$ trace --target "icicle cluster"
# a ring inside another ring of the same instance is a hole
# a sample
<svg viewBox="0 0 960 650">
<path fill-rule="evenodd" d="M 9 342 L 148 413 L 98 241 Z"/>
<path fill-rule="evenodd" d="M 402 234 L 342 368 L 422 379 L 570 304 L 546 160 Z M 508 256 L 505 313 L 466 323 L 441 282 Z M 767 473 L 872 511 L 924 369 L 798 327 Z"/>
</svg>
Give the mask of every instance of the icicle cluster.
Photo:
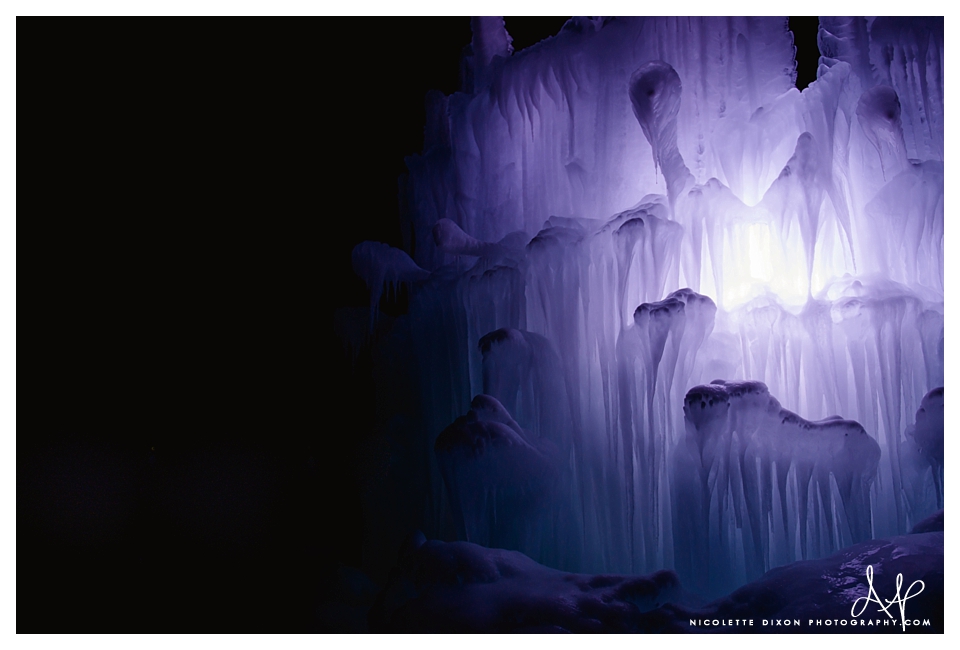
<svg viewBox="0 0 960 650">
<path fill-rule="evenodd" d="M 355 264 L 376 298 L 384 281 L 412 283 L 410 308 L 377 348 L 380 412 L 396 454 L 388 490 L 417 505 L 409 515 L 428 536 L 506 546 L 564 570 L 642 572 L 675 567 L 684 583 L 714 594 L 794 559 L 817 557 L 856 541 L 902 533 L 942 505 L 943 267 L 943 20 L 922 19 L 831 19 L 822 21 L 820 78 L 801 94 L 795 88 L 792 36 L 783 18 L 572 19 L 558 36 L 515 54 L 500 21 L 478 23 L 468 93 L 431 97 L 424 155 L 410 158 L 405 200 L 415 258 L 365 242 L 355 253 Z"/>
</svg>

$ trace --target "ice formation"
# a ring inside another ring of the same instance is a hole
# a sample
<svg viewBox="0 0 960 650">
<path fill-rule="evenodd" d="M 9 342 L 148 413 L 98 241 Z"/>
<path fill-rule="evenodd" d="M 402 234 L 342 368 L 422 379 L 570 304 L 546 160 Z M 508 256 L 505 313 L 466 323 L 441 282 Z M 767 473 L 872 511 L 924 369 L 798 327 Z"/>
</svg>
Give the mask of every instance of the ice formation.
<svg viewBox="0 0 960 650">
<path fill-rule="evenodd" d="M 929 18 L 833 18 L 821 20 L 819 79 L 801 93 L 794 86 L 794 45 L 785 18 L 661 18 L 572 19 L 556 37 L 515 53 L 501 20 L 474 21 L 474 41 L 464 61 L 464 93 L 430 95 L 423 155 L 410 157 L 403 197 L 407 252 L 366 241 L 354 252 L 354 268 L 369 283 L 374 312 L 384 285 L 410 284 L 409 310 L 378 343 L 379 416 L 396 448 L 391 498 L 417 504 L 410 522 L 430 537 L 514 548 L 557 569 L 585 572 L 648 572 L 674 568 L 684 583 L 715 596 L 788 562 L 825 556 L 854 542 L 902 534 L 943 505 L 943 21 Z"/>
<path fill-rule="evenodd" d="M 938 388 L 931 391 L 924 397 L 916 414 L 915 423 L 907 428 L 904 439 L 901 443 L 901 466 L 904 477 L 904 489 L 908 508 L 915 518 L 931 511 L 934 501 L 939 509 L 943 506 L 944 456 L 943 388 Z"/>
<path fill-rule="evenodd" d="M 589 575 L 562 572 L 539 564 L 517 552 L 483 548 L 472 543 L 427 541 L 420 535 L 409 539 L 389 582 L 370 610 L 370 632 L 462 633 L 469 632 L 520 633 L 682 633 L 824 633 L 901 632 L 900 620 L 891 621 L 873 604 L 859 617 L 851 620 L 851 603 L 868 593 L 866 567 L 872 566 L 874 589 L 885 598 L 896 593 L 897 574 L 924 581 L 924 589 L 905 606 L 910 632 L 944 633 L 944 536 L 941 519 L 924 532 L 859 543 L 822 559 L 795 562 L 773 570 L 729 594 L 705 604 L 694 601 L 672 571 L 662 570 L 645 576 Z"/>
<path fill-rule="evenodd" d="M 473 632 L 526 633 L 680 631 L 680 622 L 657 608 L 681 596 L 676 573 L 664 569 L 647 576 L 583 575 L 562 572 L 539 564 L 519 552 L 484 548 L 473 543 L 428 541 L 416 533 L 406 544 L 397 569 L 370 614 L 371 632 Z"/>
<path fill-rule="evenodd" d="M 677 565 L 704 590 L 712 582 L 729 583 L 744 580 L 735 569 L 742 561 L 746 575 L 758 575 L 771 565 L 776 566 L 801 557 L 816 557 L 843 545 L 839 539 L 845 536 L 848 542 L 863 542 L 872 536 L 870 492 L 877 470 L 881 447 L 858 423 L 835 416 L 813 423 L 782 408 L 761 382 L 716 382 L 690 389 L 684 401 L 687 435 L 676 449 L 673 476 L 699 477 L 699 481 L 675 481 L 674 549 Z M 717 531 L 716 537 L 699 534 L 706 530 Z M 799 554 L 794 551 L 794 538 L 799 538 Z M 730 547 L 742 548 L 744 553 L 732 552 Z M 715 494 L 725 495 L 730 499 L 714 499 Z"/>
<path fill-rule="evenodd" d="M 461 536 L 485 545 L 503 548 L 530 547 L 530 536 L 536 536 L 550 522 L 541 520 L 555 511 L 554 503 L 559 475 L 558 448 L 547 441 L 531 440 L 496 399 L 487 395 L 478 395 L 473 401 L 471 410 L 448 427 L 438 436 L 435 445 L 437 460 L 451 499 L 452 511 L 458 523 L 462 524 Z"/>
</svg>

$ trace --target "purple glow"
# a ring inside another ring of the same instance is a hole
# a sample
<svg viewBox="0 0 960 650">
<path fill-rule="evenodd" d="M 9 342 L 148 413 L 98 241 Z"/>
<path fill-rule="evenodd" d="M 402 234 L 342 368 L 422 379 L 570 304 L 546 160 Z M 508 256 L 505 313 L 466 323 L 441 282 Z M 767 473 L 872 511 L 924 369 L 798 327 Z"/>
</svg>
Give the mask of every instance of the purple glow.
<svg viewBox="0 0 960 650">
<path fill-rule="evenodd" d="M 371 503 L 398 499 L 417 504 L 417 526 L 431 539 L 456 539 L 516 550 L 554 569 L 587 573 L 677 571 L 682 584 L 707 595 L 723 594 L 779 565 L 827 556 L 854 543 L 904 534 L 943 505 L 943 32 L 941 19 L 830 19 L 821 23 L 822 54 L 818 80 L 801 93 L 793 85 L 794 49 L 785 20 L 773 18 L 638 18 L 610 20 L 573 19 L 559 35 L 514 54 L 502 20 L 476 21 L 472 55 L 466 59 L 472 92 L 432 98 L 424 155 L 411 157 L 405 191 L 407 252 L 366 241 L 354 251 L 354 268 L 370 286 L 374 311 L 385 283 L 411 287 L 409 313 L 395 321 L 375 352 L 383 423 L 395 445 L 390 493 L 368 494 Z"/>
</svg>

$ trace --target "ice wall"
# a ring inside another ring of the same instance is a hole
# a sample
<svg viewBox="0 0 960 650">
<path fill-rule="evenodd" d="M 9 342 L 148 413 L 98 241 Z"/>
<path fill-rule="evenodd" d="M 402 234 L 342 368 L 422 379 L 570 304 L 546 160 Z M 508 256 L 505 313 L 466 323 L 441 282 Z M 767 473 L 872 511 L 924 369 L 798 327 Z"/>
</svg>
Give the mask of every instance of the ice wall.
<svg viewBox="0 0 960 650">
<path fill-rule="evenodd" d="M 818 557 L 840 547 L 872 538 L 870 491 L 875 479 L 880 455 L 880 445 L 856 422 L 836 416 L 812 423 L 784 409 L 761 382 L 731 382 L 716 380 L 710 384 L 691 388 L 683 402 L 687 428 L 685 437 L 675 448 L 673 471 L 675 491 L 674 544 L 676 562 L 697 588 L 708 591 L 711 583 L 741 583 L 773 566 L 789 563 L 799 557 Z M 703 535 L 701 531 L 716 531 L 716 535 Z"/>
<path fill-rule="evenodd" d="M 416 239 L 416 261 L 426 268 L 434 268 L 450 259 L 439 255 L 429 235 L 434 223 L 441 218 L 451 219 L 474 237 L 492 242 L 517 229 L 534 235 L 548 217 L 556 215 L 600 220 L 636 204 L 641 191 L 663 193 L 663 178 L 654 166 L 652 148 L 637 125 L 627 92 L 628 80 L 641 65 L 658 60 L 669 62 L 681 78 L 691 80 L 679 109 L 678 148 L 699 181 L 722 175 L 720 153 L 710 146 L 711 134 L 735 116 L 742 120 L 792 88 L 793 48 L 785 19 L 685 18 L 572 19 L 558 35 L 506 58 L 494 55 L 485 66 L 478 57 L 471 61 L 472 78 L 488 80 L 485 85 L 473 83 L 474 92 L 432 97 L 428 113 L 438 117 L 425 131 L 429 144 L 423 155 L 409 158 L 410 180 L 405 198 Z M 486 28 L 477 35 L 485 43 L 495 40 Z"/>
<path fill-rule="evenodd" d="M 384 282 L 411 286 L 409 311 L 377 346 L 379 412 L 395 448 L 391 499 L 415 504 L 406 523 L 437 537 L 515 548 L 558 569 L 590 572 L 648 572 L 671 567 L 703 593 L 722 593 L 784 562 L 821 557 L 864 538 L 902 534 L 942 505 L 943 268 L 942 19 L 824 19 L 818 80 L 800 94 L 794 87 L 794 50 L 785 19 L 693 18 L 572 19 L 557 36 L 515 54 L 500 20 L 478 21 L 465 64 L 464 93 L 430 96 L 424 155 L 411 157 L 404 200 L 410 256 L 371 242 L 359 245 L 353 260 L 376 300 Z"/>
</svg>

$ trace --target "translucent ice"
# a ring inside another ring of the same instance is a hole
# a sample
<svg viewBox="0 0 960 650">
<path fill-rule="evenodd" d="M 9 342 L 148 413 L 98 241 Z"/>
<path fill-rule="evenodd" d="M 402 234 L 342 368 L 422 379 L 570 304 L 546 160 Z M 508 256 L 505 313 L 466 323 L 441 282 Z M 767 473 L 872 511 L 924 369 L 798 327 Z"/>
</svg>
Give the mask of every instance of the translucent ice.
<svg viewBox="0 0 960 650">
<path fill-rule="evenodd" d="M 678 564 L 682 562 L 685 575 L 696 576 L 699 588 L 708 591 L 710 583 L 725 584 L 757 578 L 768 568 L 792 560 L 820 556 L 821 542 L 827 551 L 872 537 L 870 489 L 877 475 L 880 447 L 858 423 L 834 416 L 812 423 L 784 409 L 761 382 L 716 382 L 693 388 L 687 393 L 684 404 L 687 433 L 674 456 L 675 522 L 675 547 Z M 715 575 L 742 572 L 746 575 Z"/>
<path fill-rule="evenodd" d="M 565 571 L 642 572 L 671 568 L 699 591 L 720 593 L 785 562 L 826 556 L 842 546 L 874 537 L 904 534 L 943 503 L 942 407 L 944 327 L 943 18 L 831 18 L 821 21 L 819 79 L 802 92 L 796 91 L 793 39 L 783 18 L 678 18 L 572 19 L 557 36 L 515 53 L 501 20 L 474 20 L 474 39 L 464 58 L 464 93 L 429 96 L 424 153 L 409 159 L 402 220 L 416 261 L 399 250 L 367 242 L 354 251 L 354 266 L 370 287 L 374 309 L 384 286 L 411 284 L 409 309 L 377 349 L 383 419 L 415 460 L 394 465 L 397 476 L 421 476 L 415 525 L 432 536 L 502 544 Z"/>
</svg>

